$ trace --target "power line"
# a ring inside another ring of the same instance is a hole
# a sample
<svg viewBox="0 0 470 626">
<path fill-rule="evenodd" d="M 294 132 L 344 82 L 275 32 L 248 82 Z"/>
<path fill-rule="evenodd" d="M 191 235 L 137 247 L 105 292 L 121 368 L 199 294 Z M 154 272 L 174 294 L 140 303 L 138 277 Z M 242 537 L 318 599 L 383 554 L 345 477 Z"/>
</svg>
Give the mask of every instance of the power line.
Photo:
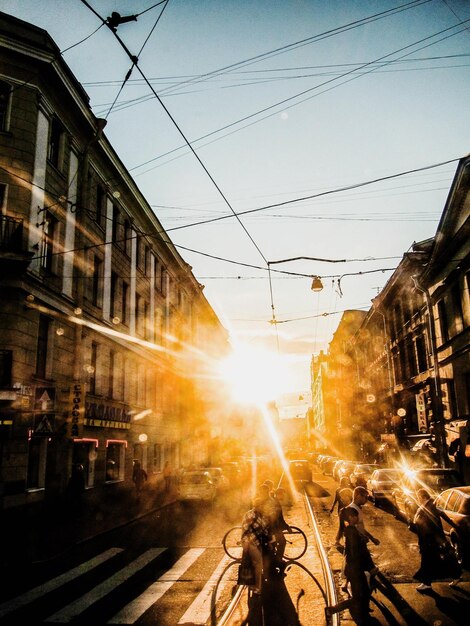
<svg viewBox="0 0 470 626">
<path fill-rule="evenodd" d="M 394 174 L 373 179 L 333 189 L 318 193 L 260 207 L 239 212 L 238 215 L 245 215 L 276 207 L 285 206 L 299 202 L 325 196 L 366 186 L 386 180 L 390 180 L 402 176 L 431 169 L 459 161 L 463 157 L 459 157 L 438 163 L 409 170 Z M 223 220 L 233 217 L 231 214 L 221 216 L 195 222 L 166 229 L 167 232 L 173 231 Z"/>
</svg>

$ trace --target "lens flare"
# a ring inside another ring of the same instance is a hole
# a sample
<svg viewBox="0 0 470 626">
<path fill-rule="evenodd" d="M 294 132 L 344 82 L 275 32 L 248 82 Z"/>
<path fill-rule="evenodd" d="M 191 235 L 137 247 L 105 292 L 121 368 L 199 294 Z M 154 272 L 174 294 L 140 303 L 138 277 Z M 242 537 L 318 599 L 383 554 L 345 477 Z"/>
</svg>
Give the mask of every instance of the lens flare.
<svg viewBox="0 0 470 626">
<path fill-rule="evenodd" d="M 287 360 L 276 353 L 260 350 L 247 345 L 236 345 L 231 355 L 220 364 L 220 372 L 222 377 L 230 386 L 235 400 L 242 403 L 261 403 L 276 399 L 281 394 L 287 392 L 293 383 L 289 370 Z"/>
</svg>

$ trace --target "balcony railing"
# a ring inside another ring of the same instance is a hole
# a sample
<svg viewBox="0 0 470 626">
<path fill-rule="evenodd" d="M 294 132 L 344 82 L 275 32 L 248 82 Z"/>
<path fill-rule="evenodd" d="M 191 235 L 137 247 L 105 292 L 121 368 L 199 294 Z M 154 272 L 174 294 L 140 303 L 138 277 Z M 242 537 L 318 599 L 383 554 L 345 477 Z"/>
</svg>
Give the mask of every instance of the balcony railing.
<svg viewBox="0 0 470 626">
<path fill-rule="evenodd" d="M 23 220 L 20 218 L 15 218 L 4 215 L 0 215 L 0 276 L 18 275 L 26 271 L 35 253 L 26 250 L 23 241 Z"/>
<path fill-rule="evenodd" d="M 4 215 L 0 215 L 0 251 L 5 252 L 21 253 L 25 251 L 23 247 L 23 220 L 19 218 L 15 218 Z"/>
</svg>

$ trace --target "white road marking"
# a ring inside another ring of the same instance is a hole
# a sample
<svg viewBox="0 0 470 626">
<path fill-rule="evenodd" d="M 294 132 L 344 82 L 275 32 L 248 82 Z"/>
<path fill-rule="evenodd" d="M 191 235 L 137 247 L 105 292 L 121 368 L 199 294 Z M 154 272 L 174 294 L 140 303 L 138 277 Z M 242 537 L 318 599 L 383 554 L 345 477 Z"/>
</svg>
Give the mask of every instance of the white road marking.
<svg viewBox="0 0 470 626">
<path fill-rule="evenodd" d="M 105 552 L 54 578 L 20 595 L 0 604 L 0 617 L 1 617 L 13 611 L 34 601 L 40 597 L 60 587 L 74 579 L 86 573 L 123 551 L 121 548 L 111 548 Z"/>
<path fill-rule="evenodd" d="M 233 561 L 230 557 L 224 556 L 219 563 L 204 587 L 184 614 L 178 623 L 183 624 L 203 625 L 207 623 L 210 617 L 211 611 L 211 600 L 214 589 L 219 581 L 223 571 L 228 564 Z"/>
<path fill-rule="evenodd" d="M 126 581 L 132 576 L 161 554 L 167 548 L 155 548 L 146 551 L 138 558 L 87 593 L 46 619 L 45 622 L 69 622 L 88 608 L 94 603 L 101 599 L 118 586 Z"/>
<path fill-rule="evenodd" d="M 136 621 L 157 601 L 161 598 L 184 573 L 204 551 L 204 548 L 191 549 L 178 560 L 173 567 L 160 577 L 156 582 L 151 585 L 138 597 L 127 605 L 107 622 L 110 624 L 132 624 Z"/>
</svg>

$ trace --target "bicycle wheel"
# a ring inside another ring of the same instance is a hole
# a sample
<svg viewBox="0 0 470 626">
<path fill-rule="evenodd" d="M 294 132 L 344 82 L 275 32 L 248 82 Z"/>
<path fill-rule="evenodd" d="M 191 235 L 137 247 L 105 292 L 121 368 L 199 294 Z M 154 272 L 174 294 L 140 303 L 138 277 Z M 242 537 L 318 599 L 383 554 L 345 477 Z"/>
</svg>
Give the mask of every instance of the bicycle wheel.
<svg viewBox="0 0 470 626">
<path fill-rule="evenodd" d="M 299 528 L 291 525 L 291 532 L 284 531 L 284 535 L 286 539 L 286 544 L 283 558 L 286 560 L 296 560 L 300 558 L 305 554 L 307 547 L 307 539 L 305 533 Z"/>
<path fill-rule="evenodd" d="M 241 526 L 237 526 L 230 529 L 224 536 L 222 542 L 225 553 L 231 558 L 236 560 L 241 561 L 242 555 L 242 551 L 241 536 L 242 530 Z"/>
</svg>

